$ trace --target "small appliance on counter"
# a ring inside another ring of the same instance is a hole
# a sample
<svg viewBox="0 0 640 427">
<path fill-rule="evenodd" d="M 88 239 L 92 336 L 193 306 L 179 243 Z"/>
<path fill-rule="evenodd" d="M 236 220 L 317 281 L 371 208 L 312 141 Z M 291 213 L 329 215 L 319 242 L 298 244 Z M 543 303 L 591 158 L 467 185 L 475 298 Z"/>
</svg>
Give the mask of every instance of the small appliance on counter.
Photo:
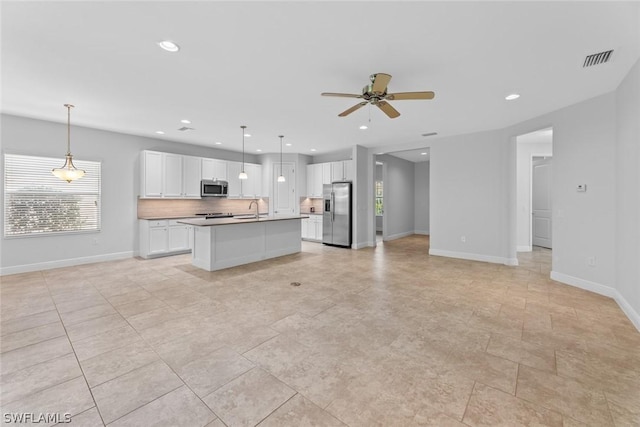
<svg viewBox="0 0 640 427">
<path fill-rule="evenodd" d="M 197 213 L 194 215 L 199 216 L 204 216 L 206 220 L 207 219 L 224 218 L 230 218 L 234 216 L 232 213 Z"/>
<path fill-rule="evenodd" d="M 202 179 L 201 182 L 201 197 L 227 197 L 228 193 L 228 182 L 221 180 L 206 180 Z"/>
<path fill-rule="evenodd" d="M 311 206 L 310 209 L 310 213 L 314 213 L 315 211 L 315 207 Z"/>
<path fill-rule="evenodd" d="M 323 185 L 323 197 L 324 201 L 323 216 L 323 238 L 322 240 L 324 244 L 347 247 L 351 247 L 351 231 L 352 226 L 351 213 L 351 182 L 343 181 Z"/>
</svg>

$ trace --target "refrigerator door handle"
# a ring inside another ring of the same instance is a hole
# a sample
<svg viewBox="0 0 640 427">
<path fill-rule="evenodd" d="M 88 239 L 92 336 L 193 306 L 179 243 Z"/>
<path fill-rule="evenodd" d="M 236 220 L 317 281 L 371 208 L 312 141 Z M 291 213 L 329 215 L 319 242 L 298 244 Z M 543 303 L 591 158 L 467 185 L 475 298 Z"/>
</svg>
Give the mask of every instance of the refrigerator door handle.
<svg viewBox="0 0 640 427">
<path fill-rule="evenodd" d="M 331 221 L 334 222 L 335 218 L 335 193 L 333 192 L 331 192 Z"/>
</svg>

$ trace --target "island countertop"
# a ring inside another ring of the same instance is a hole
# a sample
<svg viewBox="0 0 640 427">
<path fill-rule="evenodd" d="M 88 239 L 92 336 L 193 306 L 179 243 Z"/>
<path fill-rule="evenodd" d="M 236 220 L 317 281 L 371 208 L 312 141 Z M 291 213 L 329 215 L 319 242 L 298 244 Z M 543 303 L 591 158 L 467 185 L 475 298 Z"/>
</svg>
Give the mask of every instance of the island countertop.
<svg viewBox="0 0 640 427">
<path fill-rule="evenodd" d="M 264 222 L 302 219 L 307 218 L 310 216 L 302 214 L 304 215 L 276 215 L 260 216 L 257 218 L 253 215 L 236 216 L 228 218 L 196 219 L 186 219 L 178 220 L 177 222 L 189 225 L 202 227 L 228 225 L 234 225 L 246 223 Z"/>
</svg>

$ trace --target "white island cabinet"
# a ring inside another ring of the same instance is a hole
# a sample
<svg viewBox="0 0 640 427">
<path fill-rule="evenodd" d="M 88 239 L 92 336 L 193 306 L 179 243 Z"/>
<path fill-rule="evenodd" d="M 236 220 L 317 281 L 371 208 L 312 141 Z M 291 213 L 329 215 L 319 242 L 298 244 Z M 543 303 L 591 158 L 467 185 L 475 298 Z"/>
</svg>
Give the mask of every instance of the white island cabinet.
<svg viewBox="0 0 640 427">
<path fill-rule="evenodd" d="M 192 264 L 197 267 L 209 271 L 213 271 L 286 255 L 297 253 L 301 251 L 301 226 L 300 221 L 307 216 L 267 216 L 256 219 L 240 219 L 236 218 L 222 219 L 203 219 L 181 220 L 180 223 L 193 226 L 193 239 Z"/>
</svg>

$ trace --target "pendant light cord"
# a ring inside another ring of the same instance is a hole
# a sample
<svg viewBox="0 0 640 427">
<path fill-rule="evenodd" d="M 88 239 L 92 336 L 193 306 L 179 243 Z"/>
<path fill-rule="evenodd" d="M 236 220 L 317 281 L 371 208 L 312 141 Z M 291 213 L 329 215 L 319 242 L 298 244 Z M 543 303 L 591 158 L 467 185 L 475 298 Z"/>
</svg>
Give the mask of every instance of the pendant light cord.
<svg viewBox="0 0 640 427">
<path fill-rule="evenodd" d="M 244 172 L 244 158 L 245 144 L 245 132 L 246 126 L 244 125 L 241 126 L 242 132 L 242 172 Z"/>
<path fill-rule="evenodd" d="M 75 107 L 74 106 L 70 104 L 64 104 L 65 108 L 66 106 L 68 110 L 68 119 L 67 128 L 68 132 L 67 145 L 67 155 L 70 155 L 70 114 L 71 108 Z"/>
</svg>

